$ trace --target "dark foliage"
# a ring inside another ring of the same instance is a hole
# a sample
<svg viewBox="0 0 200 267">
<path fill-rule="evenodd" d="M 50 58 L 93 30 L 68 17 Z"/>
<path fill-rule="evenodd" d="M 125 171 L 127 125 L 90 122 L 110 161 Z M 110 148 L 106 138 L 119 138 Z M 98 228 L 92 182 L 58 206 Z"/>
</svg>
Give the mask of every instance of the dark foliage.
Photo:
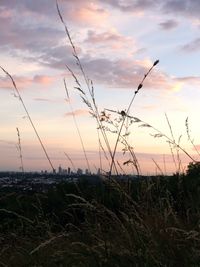
<svg viewBox="0 0 200 267">
<path fill-rule="evenodd" d="M 126 267 L 133 266 L 199 266 L 200 256 L 200 242 L 199 223 L 200 197 L 198 183 L 191 175 L 190 164 L 187 175 L 175 175 L 171 177 L 145 177 L 131 181 L 116 181 L 92 183 L 84 178 L 77 183 L 59 183 L 56 188 L 51 189 L 46 193 L 15 192 L 1 189 L 0 208 L 0 265 L 5 266 L 92 266 L 122 266 Z"/>
</svg>

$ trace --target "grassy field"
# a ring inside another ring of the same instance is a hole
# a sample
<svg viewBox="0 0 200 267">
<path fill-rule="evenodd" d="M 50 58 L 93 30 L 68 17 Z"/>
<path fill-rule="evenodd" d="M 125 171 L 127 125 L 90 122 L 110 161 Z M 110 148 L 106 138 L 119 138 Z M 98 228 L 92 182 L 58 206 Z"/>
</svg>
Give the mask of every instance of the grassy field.
<svg viewBox="0 0 200 267">
<path fill-rule="evenodd" d="M 45 193 L 37 192 L 16 191 L 12 188 L 8 189 L 0 188 L 0 266 L 18 267 L 63 266 L 76 267 L 144 267 L 159 266 L 172 267 L 176 266 L 195 267 L 200 266 L 200 165 L 193 158 L 180 144 L 180 140 L 175 140 L 167 114 L 166 118 L 170 132 L 169 136 L 147 123 L 133 116 L 130 111 L 138 94 L 145 84 L 145 81 L 160 61 L 156 59 L 146 73 L 141 74 L 141 80 L 130 99 L 124 110 L 99 110 L 92 81 L 87 76 L 58 6 L 57 6 L 58 14 L 63 25 L 78 69 L 84 84 L 80 83 L 74 71 L 67 66 L 68 71 L 74 79 L 75 84 L 74 88 L 78 93 L 96 122 L 98 140 L 101 178 L 99 182 L 92 183 L 83 178 L 76 183 L 62 183 Z M 176 173 L 172 176 L 165 176 L 156 162 L 155 164 L 161 175 L 152 177 L 143 177 L 133 147 L 129 142 L 130 128 L 133 123 L 149 128 L 154 131 L 153 138 L 164 138 L 169 144 L 171 155 L 176 166 Z M 4 68 L 0 67 L 3 72 L 10 78 L 16 95 L 23 107 L 26 115 L 41 146 L 51 169 L 55 170 L 51 160 L 36 128 L 13 78 Z M 84 142 L 75 116 L 67 87 L 64 79 L 64 85 L 78 135 L 80 139 L 86 166 L 90 172 L 90 167 Z M 133 180 L 128 179 L 122 180 L 117 179 L 127 165 L 131 165 L 138 177 Z M 182 174 L 180 152 L 186 155 L 193 162 L 188 167 L 188 172 Z M 17 127 L 18 148 L 21 165 L 22 175 L 24 175 L 23 156 L 19 129 Z M 127 160 L 119 163 L 116 156 L 118 151 L 127 155 Z M 188 139 L 198 154 L 199 154 L 191 138 L 188 124 L 186 119 L 186 127 Z M 109 168 L 105 170 L 101 163 L 102 158 L 106 159 Z M 111 147 L 110 134 L 114 142 Z M 67 159 L 71 161 L 70 157 L 66 153 Z"/>
<path fill-rule="evenodd" d="M 96 183 L 91 183 L 83 179 L 76 183 L 63 183 L 45 193 L 13 192 L 16 190 L 1 190 L 0 207 L 0 266 L 11 266 L 15 267 L 30 266 L 82 266 L 86 267 L 107 266 L 142 266 L 200 266 L 200 237 L 199 224 L 200 216 L 199 212 L 200 208 L 200 177 L 198 172 L 192 168 L 187 175 L 176 175 L 169 177 L 160 176 L 139 178 L 133 181 L 117 181 L 113 179 Z"/>
</svg>

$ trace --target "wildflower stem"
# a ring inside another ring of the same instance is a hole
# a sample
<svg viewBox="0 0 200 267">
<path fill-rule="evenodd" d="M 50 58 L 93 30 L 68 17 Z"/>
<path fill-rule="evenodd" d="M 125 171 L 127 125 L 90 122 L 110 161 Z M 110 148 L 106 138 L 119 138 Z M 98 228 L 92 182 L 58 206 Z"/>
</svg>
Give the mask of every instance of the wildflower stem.
<svg viewBox="0 0 200 267">
<path fill-rule="evenodd" d="M 69 94 L 66 83 L 65 78 L 64 80 L 64 85 L 65 89 L 68 99 L 68 100 L 70 107 L 74 122 L 76 128 L 81 144 L 84 155 L 86 162 L 89 173 L 90 171 L 91 173 L 90 166 L 86 152 L 82 136 L 81 137 L 80 129 L 79 129 L 75 114 L 73 110 L 72 104 L 71 103 Z"/>
<path fill-rule="evenodd" d="M 4 68 L 0 66 L 0 67 L 5 74 L 9 77 L 12 82 L 14 88 L 20 101 L 21 102 L 26 114 L 37 137 L 42 148 L 49 163 L 54 173 L 55 170 L 46 150 L 42 141 L 34 124 L 27 109 L 23 100 L 20 94 L 15 82 L 13 78 Z"/>
<path fill-rule="evenodd" d="M 24 174 L 24 167 L 22 153 L 21 141 L 19 129 L 16 127 L 18 140 L 18 146 L 17 146 L 19 151 L 19 155 L 21 164 L 21 167 L 20 168 L 23 174 Z"/>
<path fill-rule="evenodd" d="M 111 164 L 109 173 L 110 175 L 111 176 L 116 153 L 118 144 L 119 143 L 119 139 L 121 135 L 122 130 L 124 126 L 125 121 L 129 119 L 128 116 L 132 105 L 134 101 L 136 96 L 139 91 L 143 86 L 143 84 L 145 80 L 150 73 L 154 67 L 155 66 L 159 63 L 159 60 L 156 60 L 152 66 L 144 76 L 142 80 L 138 86 L 137 90 L 135 91 L 133 96 L 129 104 L 128 108 L 126 112 L 127 113 L 122 116 L 122 121 L 118 134 L 115 144 L 113 152 L 111 158 Z"/>
</svg>

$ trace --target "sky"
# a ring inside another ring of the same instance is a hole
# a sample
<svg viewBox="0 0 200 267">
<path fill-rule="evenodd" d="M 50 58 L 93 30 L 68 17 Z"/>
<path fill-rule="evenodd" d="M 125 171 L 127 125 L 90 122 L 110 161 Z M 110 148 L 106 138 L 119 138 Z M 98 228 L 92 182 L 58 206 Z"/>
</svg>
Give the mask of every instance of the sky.
<svg viewBox="0 0 200 267">
<path fill-rule="evenodd" d="M 177 150 L 164 136 L 155 138 L 155 134 L 161 133 L 176 141 L 195 161 L 200 159 L 194 147 L 200 148 L 199 131 L 199 123 L 200 75 L 199 70 L 200 44 L 200 0 L 93 0 L 58 0 L 60 11 L 67 27 L 86 75 L 93 83 L 96 101 L 99 111 L 109 109 L 116 112 L 105 111 L 113 121 L 118 117 L 117 112 L 126 110 L 137 88 L 145 74 L 155 61 L 159 59 L 159 63 L 153 69 L 136 96 L 129 114 L 147 123 L 153 127 L 141 127 L 141 123 L 132 123 L 128 142 L 133 148 L 143 174 L 173 173 L 177 171 L 179 161 L 183 172 L 191 160 L 181 149 Z M 64 26 L 59 17 L 54 0 L 0 0 L 0 65 L 11 74 L 54 167 L 56 170 L 60 164 L 63 168 L 72 167 L 69 157 L 76 168 L 86 169 L 87 165 L 74 120 L 74 114 L 85 149 L 91 171 L 95 173 L 100 166 L 99 140 L 96 122 L 89 112 L 87 105 L 80 99 L 81 92 L 76 89 L 77 84 L 66 66 L 71 69 L 81 84 L 84 92 L 88 92 L 65 31 Z M 21 164 L 17 128 L 19 129 L 23 164 L 26 171 L 52 170 L 39 142 L 8 76 L 0 69 L 0 171 L 20 171 Z M 119 171 L 136 173 L 133 167 L 122 164 L 130 159 L 130 155 L 122 152 L 123 146 L 119 144 L 116 157 L 121 167 Z M 118 135 L 107 131 L 109 141 L 112 151 Z M 103 152 L 101 152 L 102 170 L 109 171 L 108 162 Z M 67 97 L 63 81 L 64 77 L 70 94 L 70 103 Z M 189 141 L 185 124 L 188 117 Z M 101 143 L 106 152 L 105 144 L 100 133 Z M 105 127 L 111 127 L 105 123 Z"/>
</svg>

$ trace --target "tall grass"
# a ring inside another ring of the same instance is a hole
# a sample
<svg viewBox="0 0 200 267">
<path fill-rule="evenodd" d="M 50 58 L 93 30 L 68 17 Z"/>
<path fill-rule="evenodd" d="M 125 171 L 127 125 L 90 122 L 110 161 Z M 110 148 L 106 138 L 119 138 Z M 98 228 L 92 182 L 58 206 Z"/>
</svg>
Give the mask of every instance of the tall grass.
<svg viewBox="0 0 200 267">
<path fill-rule="evenodd" d="M 67 66 L 68 71 L 70 72 L 76 84 L 75 88 L 80 94 L 81 98 L 88 108 L 89 111 L 96 120 L 98 132 L 99 151 L 100 151 L 99 157 L 100 161 L 100 169 L 102 169 L 102 155 L 109 164 L 108 176 L 110 179 L 112 174 L 118 174 L 118 167 L 121 171 L 121 166 L 116 159 L 116 154 L 119 144 L 123 144 L 123 153 L 129 152 L 130 158 L 122 163 L 125 166 L 131 164 L 134 168 L 139 177 L 141 172 L 139 163 L 135 154 L 132 144 L 130 144 L 128 139 L 129 133 L 129 126 L 133 123 L 140 123 L 139 127 L 146 127 L 157 132 L 152 136 L 155 138 L 165 138 L 169 145 L 173 161 L 175 165 L 176 172 L 180 172 L 184 169 L 181 166 L 181 161 L 179 153 L 181 150 L 192 162 L 196 162 L 193 156 L 188 153 L 180 143 L 181 136 L 176 142 L 172 128 L 167 115 L 165 115 L 170 132 L 171 137 L 163 133 L 155 127 L 135 117 L 131 113 L 131 109 L 138 94 L 144 85 L 145 81 L 160 61 L 156 60 L 145 74 L 134 92 L 130 102 L 125 109 L 119 112 L 114 110 L 106 109 L 100 112 L 95 98 L 95 93 L 93 83 L 87 76 L 78 54 L 76 47 L 72 39 L 67 26 L 63 18 L 57 1 L 56 0 L 57 12 L 64 27 L 67 38 L 71 46 L 76 63 L 84 79 L 87 90 L 87 93 L 78 78 L 75 74 L 74 71 Z M 107 133 L 113 133 L 116 137 L 113 148 L 112 149 Z M 118 114 L 119 118 L 114 121 L 106 112 L 109 111 Z M 189 135 L 188 140 L 192 141 Z M 176 156 L 173 154 L 175 149 Z M 103 142 L 102 144 L 101 138 L 103 138 Z M 186 129 L 187 127 L 187 120 L 186 122 Z M 113 130 L 109 127 L 112 126 Z M 187 135 L 189 132 L 187 129 Z"/>
<path fill-rule="evenodd" d="M 19 153 L 19 156 L 21 165 L 20 168 L 23 174 L 24 174 L 25 170 L 24 172 L 24 165 L 23 161 L 22 150 L 21 141 L 20 132 L 18 128 L 17 129 L 16 127 L 18 140 L 17 149 Z"/>
<path fill-rule="evenodd" d="M 10 73 L 7 72 L 4 68 L 0 66 L 0 69 L 8 76 L 12 83 L 14 89 L 17 95 L 16 96 L 19 100 L 22 105 L 24 110 L 31 125 L 41 146 L 52 170 L 55 172 L 55 169 L 49 156 L 46 149 L 38 132 L 32 119 L 24 102 L 19 91 L 15 82 L 13 78 Z"/>
<path fill-rule="evenodd" d="M 75 60 L 84 78 L 86 91 L 73 71 L 67 66 L 76 84 L 75 88 L 83 101 L 96 121 L 98 130 L 97 135 L 100 153 L 100 168 L 102 172 L 101 157 L 105 157 L 109 164 L 108 175 L 101 175 L 101 177 L 92 177 L 97 179 L 96 183 L 83 179 L 75 183 L 62 183 L 45 192 L 18 192 L 6 190 L 1 190 L 0 205 L 0 265 L 19 267 L 31 266 L 118 267 L 172 267 L 176 266 L 191 267 L 200 266 L 200 231 L 199 227 L 200 215 L 200 199 L 199 195 L 200 181 L 199 166 L 195 165 L 196 161 L 180 144 L 180 138 L 176 141 L 168 116 L 166 114 L 166 120 L 170 132 L 169 136 L 150 124 L 132 115 L 131 110 L 137 95 L 143 87 L 145 81 L 159 62 L 157 59 L 142 79 L 126 109 L 119 111 L 107 109 L 100 111 L 96 102 L 94 87 L 92 81 L 88 79 L 76 49 L 63 18 L 57 2 L 56 1 L 57 10 L 73 52 Z M 119 175 L 114 177 L 112 173 L 126 172 L 125 166 L 131 164 L 140 176 L 140 166 L 133 148 L 128 139 L 131 124 L 136 124 L 151 131 L 153 138 L 163 138 L 171 146 L 174 162 L 179 173 L 170 177 L 165 176 L 158 163 L 153 161 L 162 175 L 151 177 L 139 177 L 139 179 L 127 179 L 121 180 Z M 12 77 L 8 72 L 1 68 L 10 78 L 48 160 L 50 165 L 54 169 L 51 162 Z M 181 174 L 179 153 L 181 150 L 193 163 L 188 169 L 187 174 Z M 121 164 L 116 157 L 119 144 L 123 145 L 124 154 L 129 153 L 130 158 Z M 80 132 L 79 127 L 74 116 L 75 126 L 79 135 L 85 159 L 89 170 L 89 163 L 87 157 L 87 151 Z M 108 133 L 112 133 L 116 137 L 113 150 L 109 141 Z M 188 120 L 186 120 L 186 129 L 189 141 L 195 145 L 190 135 Z M 76 169 L 73 162 L 67 153 L 64 153 L 74 169 Z M 68 100 L 70 96 L 65 82 L 64 83 Z M 117 115 L 117 119 L 113 119 L 107 112 Z M 20 135 L 18 130 L 18 141 L 21 147 Z M 196 176 L 192 174 L 191 169 L 195 170 Z"/>
<path fill-rule="evenodd" d="M 125 126 L 126 123 L 128 125 L 130 111 L 137 94 L 138 94 L 148 76 L 156 65 L 159 63 L 159 59 L 155 61 L 152 66 L 147 72 L 142 79 L 134 93 L 133 97 L 128 105 L 127 109 L 121 111 L 120 114 L 122 119 L 119 128 L 117 132 L 117 136 L 113 150 L 112 150 L 105 128 L 102 123 L 104 121 L 105 113 L 99 112 L 99 110 L 95 98 L 95 94 L 94 90 L 93 83 L 87 76 L 78 54 L 76 47 L 72 39 L 67 26 L 63 19 L 57 0 L 56 2 L 57 11 L 61 21 L 64 26 L 66 35 L 71 46 L 76 63 L 80 70 L 85 82 L 87 90 L 89 95 L 86 93 L 74 72 L 67 66 L 68 71 L 70 72 L 75 81 L 76 85 L 74 88 L 78 90 L 83 101 L 89 109 L 89 110 L 92 115 L 96 120 L 97 124 L 97 129 L 100 131 L 110 157 L 109 178 L 111 177 L 114 167 L 116 174 L 118 174 L 117 165 L 115 159 L 117 148 L 121 138 L 123 138 L 130 149 L 131 146 L 127 144 L 127 139 L 122 137 L 122 132 L 125 127 L 127 132 L 129 130 Z M 139 173 L 139 170 L 136 159 L 134 154 L 133 161 L 135 166 L 138 173 Z M 102 148 L 102 143 L 99 137 L 99 131 L 98 133 L 99 147 Z M 86 157 L 85 150 L 82 143 L 83 150 L 86 160 L 88 166 L 88 161 Z M 106 154 L 105 150 L 103 147 L 104 154 Z M 131 151 L 131 155 L 133 155 L 133 151 Z M 66 89 L 66 83 L 65 86 Z M 101 154 L 100 157 L 101 160 Z"/>
<path fill-rule="evenodd" d="M 139 84 L 136 91 L 135 91 L 133 96 L 128 106 L 127 111 L 121 111 L 122 120 L 117 137 L 114 148 L 112 155 L 112 159 L 110 167 L 110 172 L 109 170 L 110 175 L 112 174 L 113 166 L 115 158 L 115 156 L 119 142 L 119 140 L 120 138 L 126 119 L 128 124 L 130 110 L 136 97 L 136 96 L 139 92 L 143 86 L 143 84 L 145 80 L 148 76 L 152 70 L 159 62 L 159 60 L 156 60 L 153 65 L 144 76 L 142 80 Z"/>
<path fill-rule="evenodd" d="M 71 101 L 68 90 L 66 83 L 66 81 L 64 78 L 64 85 L 67 97 L 68 102 L 70 106 L 71 111 L 73 118 L 76 129 L 79 137 L 83 152 L 87 166 L 87 167 L 89 171 L 90 172 L 91 172 L 90 167 L 90 165 L 88 159 L 87 154 L 83 140 L 78 124 L 76 118 L 75 114 L 73 110 L 73 105 L 72 107 Z"/>
<path fill-rule="evenodd" d="M 76 185 L 72 183 L 61 184 L 45 193 L 14 192 L 11 196 L 5 191 L 1 190 L 0 209 L 1 220 L 0 225 L 0 261 L 2 266 L 74 266 L 95 267 L 104 266 L 135 267 L 140 266 L 155 267 L 171 267 L 178 266 L 189 267 L 200 266 L 200 233 L 198 223 L 200 218 L 199 209 L 200 202 L 197 185 L 190 182 L 192 177 L 182 176 L 181 181 L 178 176 L 168 177 L 147 177 L 132 181 L 129 185 L 129 193 L 125 195 L 121 189 L 128 193 L 127 183 L 121 182 L 120 189 L 116 184 L 104 182 L 93 184 L 85 180 L 79 181 Z"/>
</svg>

